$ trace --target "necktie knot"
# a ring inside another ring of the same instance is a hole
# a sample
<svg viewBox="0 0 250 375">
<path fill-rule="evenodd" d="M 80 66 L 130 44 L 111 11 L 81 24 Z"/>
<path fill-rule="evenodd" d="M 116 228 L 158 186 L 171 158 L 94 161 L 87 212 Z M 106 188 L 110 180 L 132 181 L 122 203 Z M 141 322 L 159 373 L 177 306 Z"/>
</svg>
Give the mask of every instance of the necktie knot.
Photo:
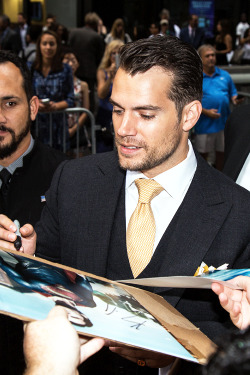
<svg viewBox="0 0 250 375">
<path fill-rule="evenodd" d="M 4 167 L 0 173 L 0 178 L 2 181 L 2 185 L 8 185 L 11 175 L 11 173 L 5 168 Z"/>
<path fill-rule="evenodd" d="M 154 180 L 148 179 L 138 179 L 134 181 L 138 189 L 139 195 L 139 202 L 149 204 L 153 198 L 157 196 L 160 192 L 164 190 L 162 186 Z"/>
</svg>

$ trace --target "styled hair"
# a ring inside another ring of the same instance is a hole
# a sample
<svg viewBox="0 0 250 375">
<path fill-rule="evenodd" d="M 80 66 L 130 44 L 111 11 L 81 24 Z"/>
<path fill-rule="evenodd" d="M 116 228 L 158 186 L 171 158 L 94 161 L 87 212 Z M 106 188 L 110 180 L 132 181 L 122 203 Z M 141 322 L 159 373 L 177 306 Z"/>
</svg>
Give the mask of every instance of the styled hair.
<svg viewBox="0 0 250 375">
<path fill-rule="evenodd" d="M 123 19 L 119 18 L 117 18 L 113 23 L 111 30 L 111 34 L 114 39 L 116 38 L 120 38 L 120 39 L 124 40 L 125 36 L 124 26 L 124 22 Z M 122 30 L 121 34 L 118 35 L 117 31 L 117 27 L 122 25 L 123 26 L 123 30 Z"/>
<path fill-rule="evenodd" d="M 42 57 L 40 46 L 41 40 L 44 35 L 49 35 L 53 36 L 56 40 L 57 46 L 56 53 L 52 61 L 51 71 L 53 72 L 62 71 L 63 67 L 61 57 L 61 43 L 59 39 L 59 37 L 54 31 L 50 30 L 46 30 L 41 33 L 37 40 L 36 57 L 32 68 L 38 71 L 42 71 L 42 66 L 43 62 Z"/>
<path fill-rule="evenodd" d="M 203 51 L 208 50 L 213 50 L 215 52 L 216 50 L 212 45 L 208 44 L 204 44 L 200 46 L 197 51 L 200 56 L 202 56 Z"/>
<path fill-rule="evenodd" d="M 202 62 L 196 50 L 190 45 L 173 36 L 163 36 L 159 35 L 152 38 L 142 39 L 134 42 L 128 43 L 121 47 L 120 54 L 120 68 L 132 76 L 137 74 L 144 73 L 154 67 L 158 67 L 162 69 L 166 72 L 172 74 L 172 83 L 167 98 L 174 102 L 178 115 L 180 121 L 184 106 L 195 100 L 201 101 L 202 97 L 202 91 L 203 69 Z"/>
<path fill-rule="evenodd" d="M 97 31 L 98 27 L 99 20 L 100 18 L 97 13 L 93 12 L 90 12 L 85 15 L 85 20 L 84 18 L 85 25 L 87 25 L 96 31 Z"/>
<path fill-rule="evenodd" d="M 104 69 L 108 68 L 111 64 L 111 60 L 110 57 L 112 50 L 113 50 L 119 47 L 119 48 L 125 44 L 120 40 L 113 40 L 107 45 L 106 46 L 104 54 L 100 64 L 98 68 L 99 69 Z"/>
<path fill-rule="evenodd" d="M 25 61 L 14 53 L 10 51 L 7 51 L 3 50 L 1 51 L 0 52 L 0 64 L 8 63 L 8 62 L 12 63 L 20 70 L 23 80 L 22 86 L 23 86 L 27 98 L 28 104 L 34 94 L 33 93 L 32 84 L 32 80 L 30 71 Z"/>
</svg>

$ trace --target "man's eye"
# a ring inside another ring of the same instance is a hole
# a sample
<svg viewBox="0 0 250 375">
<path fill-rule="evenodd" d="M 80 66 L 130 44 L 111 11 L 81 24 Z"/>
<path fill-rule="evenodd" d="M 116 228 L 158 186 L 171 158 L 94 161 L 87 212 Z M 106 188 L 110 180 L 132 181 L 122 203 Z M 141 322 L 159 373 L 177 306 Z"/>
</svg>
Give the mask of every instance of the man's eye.
<svg viewBox="0 0 250 375">
<path fill-rule="evenodd" d="M 113 113 L 117 115 L 121 115 L 122 114 L 122 110 L 114 109 L 113 108 Z"/>
<path fill-rule="evenodd" d="M 10 101 L 6 102 L 6 106 L 9 107 L 13 107 L 17 104 L 15 103 L 17 102 Z"/>
<path fill-rule="evenodd" d="M 141 114 L 141 117 L 146 120 L 150 120 L 154 118 L 156 116 L 152 115 L 149 115 Z"/>
</svg>

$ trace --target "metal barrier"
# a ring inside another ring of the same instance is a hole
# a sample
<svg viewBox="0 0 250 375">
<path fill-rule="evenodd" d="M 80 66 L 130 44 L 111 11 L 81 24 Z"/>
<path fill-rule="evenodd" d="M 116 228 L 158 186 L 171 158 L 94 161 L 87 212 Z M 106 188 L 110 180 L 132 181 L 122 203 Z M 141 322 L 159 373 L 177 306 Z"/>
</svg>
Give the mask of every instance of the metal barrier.
<svg viewBox="0 0 250 375">
<path fill-rule="evenodd" d="M 45 114 L 49 116 L 49 143 L 51 147 L 53 143 L 53 133 L 52 118 L 54 114 L 63 113 L 63 152 L 66 152 L 66 131 L 68 127 L 68 114 L 77 114 L 77 129 L 76 133 L 77 153 L 77 159 L 79 156 L 79 117 L 81 113 L 86 113 L 90 119 L 91 127 L 91 148 L 92 154 L 96 154 L 96 136 L 95 134 L 96 130 L 100 130 L 101 126 L 95 124 L 95 120 L 94 116 L 92 112 L 85 108 L 77 107 L 72 108 L 68 108 L 64 110 L 59 111 L 47 112 L 41 112 L 41 114 Z M 39 121 L 37 116 L 36 121 L 35 134 L 37 138 L 39 134 Z"/>
</svg>

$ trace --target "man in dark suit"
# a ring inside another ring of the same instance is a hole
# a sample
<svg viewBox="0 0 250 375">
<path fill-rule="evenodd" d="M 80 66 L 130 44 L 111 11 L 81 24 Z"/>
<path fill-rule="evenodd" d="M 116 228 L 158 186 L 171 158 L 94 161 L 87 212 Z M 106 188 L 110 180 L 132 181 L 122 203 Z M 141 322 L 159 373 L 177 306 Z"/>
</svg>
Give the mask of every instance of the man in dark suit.
<svg viewBox="0 0 250 375">
<path fill-rule="evenodd" d="M 99 17 L 96 13 L 92 12 L 93 13 L 87 13 L 85 17 L 85 26 L 81 28 L 76 28 L 71 30 L 69 36 L 69 44 L 78 57 L 79 61 L 79 67 L 76 73 L 78 77 L 82 80 L 87 82 L 90 90 L 90 109 L 93 113 L 95 107 L 94 98 L 94 94 L 96 79 L 96 72 L 99 64 L 103 55 L 104 49 L 104 43 L 102 38 L 97 32 Z"/>
<path fill-rule="evenodd" d="M 174 37 L 157 36 L 122 46 L 121 62 L 115 78 L 111 98 L 113 106 L 113 119 L 117 151 L 65 163 L 57 170 L 46 198 L 46 205 L 37 228 L 37 256 L 115 280 L 135 277 L 132 258 L 136 255 L 139 263 L 150 254 L 148 263 L 144 264 L 138 276 L 145 277 L 180 275 L 193 275 L 202 261 L 216 267 L 226 263 L 236 268 L 249 266 L 250 236 L 250 194 L 209 166 L 200 156 L 195 154 L 188 137 L 189 131 L 195 124 L 201 112 L 202 84 L 203 69 L 201 61 L 194 48 Z M 212 338 L 223 333 L 229 320 L 212 291 L 159 288 L 153 288 L 152 291 L 162 296 L 202 330 Z M 86 373 L 119 374 L 154 374 L 155 368 L 164 368 L 174 362 L 171 357 L 129 348 L 112 348 L 85 365 Z M 144 221 L 137 234 L 129 236 L 134 218 L 139 195 L 137 186 L 142 183 L 154 183 L 163 190 L 152 199 L 150 216 L 154 221 L 155 232 L 153 245 L 145 255 L 138 256 L 137 249 L 131 245 L 131 239 L 138 239 L 143 251 L 149 241 L 142 242 L 141 235 L 148 221 Z M 23 251 L 32 254 L 35 248 L 36 233 L 29 224 L 20 229 L 23 236 Z M 0 235 L 6 248 L 12 249 L 14 245 L 8 242 L 13 223 L 6 217 L 0 217 Z M 181 374 L 195 373 L 186 366 Z M 142 369 L 138 364 L 146 364 Z"/>
<path fill-rule="evenodd" d="M 198 16 L 192 13 L 189 17 L 189 23 L 187 27 L 181 29 L 180 36 L 181 40 L 190 44 L 195 48 L 197 49 L 204 43 L 205 33 L 204 35 L 204 30 L 202 28 L 198 27 Z"/>
<path fill-rule="evenodd" d="M 28 222 L 34 225 L 40 218 L 41 212 L 45 204 L 45 193 L 49 187 L 54 171 L 61 162 L 66 159 L 65 155 L 33 139 L 30 131 L 31 121 L 35 119 L 38 109 L 39 102 L 37 97 L 33 96 L 30 72 L 25 62 L 15 54 L 9 51 L 0 51 L 0 101 L 1 105 L 0 120 L 0 214 L 5 214 L 13 220 L 17 218 L 22 226 Z M 16 374 L 22 374 L 24 370 L 24 360 L 22 352 L 23 326 L 21 322 L 15 319 L 0 315 L 0 351 L 2 355 L 0 363 L 0 373 L 7 375 Z"/>
<path fill-rule="evenodd" d="M 227 121 L 225 128 L 225 155 L 223 171 L 226 175 L 230 177 L 235 181 L 249 190 L 250 190 L 250 183 L 249 170 L 250 156 L 249 158 L 250 150 L 250 127 L 249 123 L 250 111 L 250 105 L 241 105 L 232 112 Z"/>
<path fill-rule="evenodd" d="M 0 46 L 1 50 L 9 50 L 14 52 L 17 54 L 21 51 L 22 47 L 22 45 L 20 35 L 10 28 L 10 18 L 5 15 L 0 15 L 0 33 L 1 31 L 0 38 Z"/>
</svg>

